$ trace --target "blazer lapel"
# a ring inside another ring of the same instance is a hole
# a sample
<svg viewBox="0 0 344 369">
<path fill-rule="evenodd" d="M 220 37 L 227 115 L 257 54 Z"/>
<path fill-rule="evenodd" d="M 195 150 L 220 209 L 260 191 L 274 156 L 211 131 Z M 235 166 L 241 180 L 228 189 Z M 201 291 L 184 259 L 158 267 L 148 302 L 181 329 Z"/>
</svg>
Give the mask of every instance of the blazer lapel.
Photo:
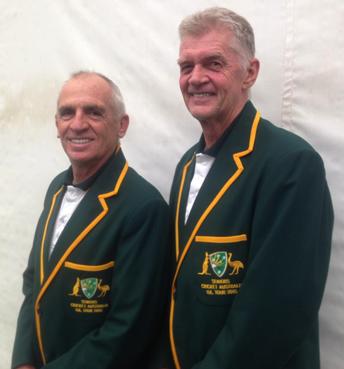
<svg viewBox="0 0 344 369">
<path fill-rule="evenodd" d="M 191 159 L 187 168 L 185 168 L 185 182 L 182 190 L 180 204 L 180 221 L 179 225 L 182 229 L 186 226 L 185 217 L 186 210 L 188 198 L 190 187 L 191 182 L 194 174 L 196 158 L 195 154 L 196 154 L 197 150 L 196 150 Z"/>
<path fill-rule="evenodd" d="M 48 274 L 52 270 L 72 243 L 79 235 L 103 210 L 101 204 L 100 204 L 94 191 L 90 190 L 91 191 L 87 192 L 83 199 L 75 210 L 73 214 L 59 237 L 57 241 L 54 249 L 50 257 L 48 264 Z"/>
<path fill-rule="evenodd" d="M 248 102 L 239 118 L 236 122 L 219 152 L 214 163 L 207 176 L 197 196 L 184 229 L 180 226 L 181 221 L 179 221 L 179 240 L 180 244 L 179 248 L 183 249 L 190 246 L 192 239 L 196 234 L 201 225 L 212 210 L 221 199 L 224 193 L 230 190 L 231 185 L 236 181 L 244 169 L 241 161 L 241 157 L 248 155 L 252 152 L 256 132 L 260 117 L 251 102 Z M 185 176 L 185 181 L 182 192 L 181 200 L 184 204 L 179 206 L 179 211 L 184 213 L 179 215 L 179 219 L 184 221 L 185 208 L 185 204 L 187 201 L 188 191 L 192 177 L 189 172 Z M 188 172 L 193 168 L 190 164 Z"/>
<path fill-rule="evenodd" d="M 40 260 L 40 284 L 42 284 L 48 272 L 47 267 L 48 269 L 49 260 L 50 244 L 55 223 L 60 206 L 63 198 L 64 190 L 64 186 L 61 186 L 53 195 L 51 202 L 49 206 L 42 215 L 42 219 L 44 220 L 41 237 L 39 241 L 40 243 L 40 252 L 39 256 Z"/>
<path fill-rule="evenodd" d="M 107 210 L 106 198 L 114 196 L 118 193 L 114 190 L 119 181 L 122 181 L 126 173 L 128 166 L 121 150 L 119 150 L 114 158 L 109 162 L 107 166 L 88 191 L 76 209 L 61 234 L 50 257 L 47 269 L 48 275 L 52 272 L 61 259 L 66 258 L 66 253 L 70 254 L 91 231 L 96 227 L 101 219 L 106 216 Z M 108 180 L 112 177 L 112 181 Z"/>
</svg>

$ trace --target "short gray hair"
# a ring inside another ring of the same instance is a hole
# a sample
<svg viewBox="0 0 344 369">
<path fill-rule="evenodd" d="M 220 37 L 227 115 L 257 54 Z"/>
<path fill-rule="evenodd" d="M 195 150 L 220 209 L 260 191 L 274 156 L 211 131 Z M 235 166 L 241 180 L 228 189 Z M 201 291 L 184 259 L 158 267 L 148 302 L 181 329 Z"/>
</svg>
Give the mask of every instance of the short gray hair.
<svg viewBox="0 0 344 369">
<path fill-rule="evenodd" d="M 245 18 L 226 8 L 216 7 L 211 7 L 193 14 L 185 18 L 182 21 L 179 26 L 179 35 L 181 40 L 186 36 L 200 36 L 205 34 L 214 29 L 228 30 L 233 34 L 238 42 L 238 45 L 241 50 L 237 50 L 238 52 L 242 51 L 244 54 L 243 56 L 249 60 L 255 57 L 255 45 L 254 32 L 251 25 Z"/>
<path fill-rule="evenodd" d="M 104 80 L 106 82 L 107 82 L 110 87 L 112 91 L 112 102 L 116 117 L 120 119 L 121 118 L 126 114 L 126 110 L 123 97 L 119 88 L 111 79 L 100 73 L 93 71 L 84 70 L 80 70 L 72 73 L 69 80 L 85 76 L 93 76 L 91 75 L 97 76 Z"/>
</svg>

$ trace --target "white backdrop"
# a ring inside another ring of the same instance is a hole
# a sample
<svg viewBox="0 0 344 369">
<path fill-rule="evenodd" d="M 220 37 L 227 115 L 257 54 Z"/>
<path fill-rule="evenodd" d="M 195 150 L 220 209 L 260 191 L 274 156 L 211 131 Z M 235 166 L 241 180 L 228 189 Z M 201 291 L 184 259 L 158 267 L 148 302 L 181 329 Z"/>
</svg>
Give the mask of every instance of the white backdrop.
<svg viewBox="0 0 344 369">
<path fill-rule="evenodd" d="M 336 214 L 336 218 L 330 272 L 320 316 L 322 369 L 344 369 L 344 345 L 344 213 L 343 170 L 344 144 L 344 40 L 343 36 L 344 4 L 342 0 L 256 0 L 224 1 L 200 0 L 195 1 L 175 0 L 99 0 L 49 1 L 0 0 L 0 291 L 0 369 L 8 369 L 17 315 L 21 300 L 21 275 L 25 267 L 37 219 L 41 210 L 44 193 L 51 179 L 68 164 L 56 138 L 53 116 L 58 90 L 71 72 L 81 69 L 97 70 L 111 77 L 122 90 L 131 119 L 130 129 L 122 144 L 130 164 L 159 188 L 167 200 L 175 165 L 183 152 L 198 138 L 200 131 L 198 124 L 186 111 L 178 89 L 178 69 L 176 63 L 178 52 L 177 26 L 181 19 L 192 12 L 214 5 L 227 6 L 247 17 L 255 29 L 257 45 L 257 55 L 261 62 L 260 76 L 252 92 L 252 100 L 265 117 L 304 137 L 316 147 L 324 159 Z"/>
</svg>

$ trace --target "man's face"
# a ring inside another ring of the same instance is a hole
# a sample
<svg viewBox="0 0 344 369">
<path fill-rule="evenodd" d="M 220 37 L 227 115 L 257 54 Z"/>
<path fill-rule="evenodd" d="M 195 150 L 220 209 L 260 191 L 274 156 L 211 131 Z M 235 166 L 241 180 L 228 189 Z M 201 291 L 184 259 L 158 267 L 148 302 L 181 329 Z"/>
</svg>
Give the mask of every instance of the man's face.
<svg viewBox="0 0 344 369">
<path fill-rule="evenodd" d="M 241 109 L 248 96 L 248 88 L 254 83 L 247 83 L 250 76 L 250 67 L 245 67 L 243 59 L 234 49 L 236 46 L 236 41 L 229 31 L 214 30 L 201 36 L 187 36 L 182 39 L 180 47 L 180 53 L 178 63 L 180 66 L 180 88 L 186 105 L 191 114 L 201 122 L 219 122 L 224 125 L 234 119 Z"/>
<path fill-rule="evenodd" d="M 128 117 L 126 116 L 117 120 L 112 100 L 112 91 L 107 82 L 98 76 L 94 75 L 82 75 L 68 81 L 63 87 L 59 97 L 56 118 L 56 123 L 59 136 L 63 147 L 73 167 L 83 168 L 86 170 L 94 171 L 102 166 L 114 151 L 116 145 L 121 137 L 125 134 L 128 124 Z"/>
</svg>

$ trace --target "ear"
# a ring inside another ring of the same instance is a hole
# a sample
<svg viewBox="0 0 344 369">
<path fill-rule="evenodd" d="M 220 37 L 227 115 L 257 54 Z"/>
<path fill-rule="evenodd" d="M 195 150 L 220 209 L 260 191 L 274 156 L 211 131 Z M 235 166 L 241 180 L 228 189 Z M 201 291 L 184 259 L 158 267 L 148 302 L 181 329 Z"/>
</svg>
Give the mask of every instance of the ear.
<svg viewBox="0 0 344 369">
<path fill-rule="evenodd" d="M 255 82 L 257 78 L 259 70 L 260 64 L 258 59 L 254 58 L 251 60 L 250 61 L 248 66 L 246 69 L 246 77 L 243 83 L 243 89 L 247 90 L 251 88 Z"/>
<path fill-rule="evenodd" d="M 60 138 L 59 130 L 58 125 L 58 117 L 56 112 L 55 117 L 55 124 L 57 131 L 57 138 Z"/>
<path fill-rule="evenodd" d="M 129 125 L 129 116 L 125 114 L 120 120 L 120 124 L 118 134 L 119 138 L 123 138 L 125 135 Z"/>
</svg>

